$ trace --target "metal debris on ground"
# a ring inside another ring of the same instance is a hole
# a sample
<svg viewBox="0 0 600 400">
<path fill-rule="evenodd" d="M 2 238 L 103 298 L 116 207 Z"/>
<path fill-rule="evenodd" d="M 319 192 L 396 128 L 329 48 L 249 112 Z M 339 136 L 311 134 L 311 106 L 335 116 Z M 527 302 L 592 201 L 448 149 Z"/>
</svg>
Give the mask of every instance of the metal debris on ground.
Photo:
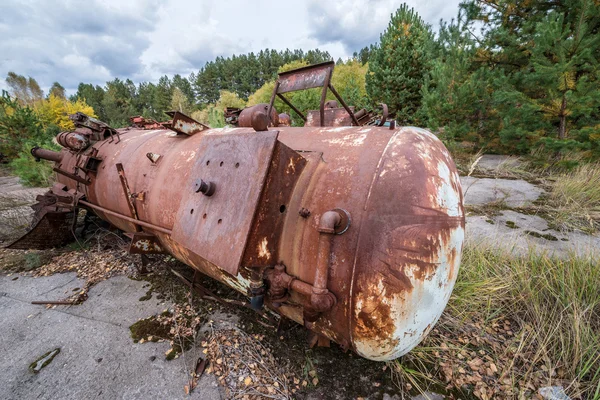
<svg viewBox="0 0 600 400">
<path fill-rule="evenodd" d="M 260 335 L 249 335 L 236 328 L 215 330 L 211 333 L 207 341 L 201 343 L 210 365 L 205 372 L 214 374 L 217 378 L 218 382 L 227 389 L 227 398 L 250 400 L 267 398 L 278 399 L 290 399 L 300 388 L 300 381 L 289 371 L 276 361 L 270 349 L 262 344 L 264 337 Z"/>
</svg>

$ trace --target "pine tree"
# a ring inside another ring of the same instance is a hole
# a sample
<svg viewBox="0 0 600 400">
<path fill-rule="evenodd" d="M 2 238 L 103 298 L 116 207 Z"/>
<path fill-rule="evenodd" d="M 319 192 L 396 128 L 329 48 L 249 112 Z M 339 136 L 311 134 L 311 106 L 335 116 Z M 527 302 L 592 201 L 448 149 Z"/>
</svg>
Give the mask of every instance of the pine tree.
<svg viewBox="0 0 600 400">
<path fill-rule="evenodd" d="M 490 25 L 485 35 L 483 45 L 478 51 L 477 58 L 482 65 L 498 70 L 502 75 L 495 82 L 494 100 L 502 124 L 499 134 L 507 150 L 517 150 L 525 152 L 538 143 L 544 143 L 554 150 L 599 147 L 600 143 L 593 143 L 600 134 L 598 126 L 600 115 L 600 39 L 600 9 L 593 0 L 575 0 L 566 2 L 528 1 L 525 8 L 516 0 L 470 1 L 464 6 L 473 20 L 489 21 Z"/>
<path fill-rule="evenodd" d="M 420 114 L 421 100 L 421 88 L 430 69 L 430 62 L 433 43 L 433 36 L 430 28 L 413 9 L 404 4 L 392 16 L 387 29 L 381 36 L 378 48 L 374 50 L 369 63 L 369 71 L 367 77 L 367 91 L 373 101 L 386 103 L 392 112 L 396 113 L 396 119 L 404 123 L 413 123 L 418 124 L 422 118 Z"/>
<path fill-rule="evenodd" d="M 427 120 L 427 127 L 439 133 L 441 138 L 447 142 L 460 141 L 469 141 L 480 147 L 489 146 L 497 136 L 497 123 L 491 116 L 494 111 L 492 107 L 492 73 L 486 68 L 477 68 L 473 62 L 474 55 L 477 49 L 476 42 L 469 34 L 464 23 L 462 14 L 459 13 L 457 20 L 450 23 L 442 23 L 438 35 L 437 57 L 433 60 L 430 76 L 426 81 L 422 91 L 423 97 L 423 107 Z"/>
</svg>

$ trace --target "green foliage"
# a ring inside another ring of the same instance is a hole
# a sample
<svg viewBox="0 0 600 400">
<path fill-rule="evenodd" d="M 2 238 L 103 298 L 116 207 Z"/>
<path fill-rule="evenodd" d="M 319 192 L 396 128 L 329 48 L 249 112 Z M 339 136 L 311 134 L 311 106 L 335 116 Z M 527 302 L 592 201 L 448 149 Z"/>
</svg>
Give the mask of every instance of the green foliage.
<svg viewBox="0 0 600 400">
<path fill-rule="evenodd" d="M 441 23 L 438 39 L 437 57 L 433 60 L 430 75 L 425 81 L 422 91 L 423 110 L 429 128 L 438 132 L 440 136 L 446 143 L 468 141 L 473 143 L 478 147 L 493 147 L 494 136 L 489 134 L 498 128 L 493 117 L 492 97 L 493 88 L 490 83 L 493 79 L 494 73 L 484 68 L 477 69 L 473 62 L 473 58 L 477 49 L 475 41 L 469 36 L 460 13 L 458 19 L 449 24 Z"/>
<path fill-rule="evenodd" d="M 104 96 L 105 92 L 103 88 L 97 85 L 90 84 L 80 83 L 78 87 L 77 91 L 70 99 L 72 102 L 78 100 L 78 99 L 83 101 L 93 108 L 94 111 L 98 118 L 103 121 L 108 121 L 104 112 L 103 101 Z"/>
<path fill-rule="evenodd" d="M 43 138 L 36 140 L 28 140 L 22 143 L 22 148 L 19 152 L 16 158 L 11 161 L 9 165 L 15 175 L 19 177 L 22 183 L 28 186 L 42 187 L 46 187 L 51 185 L 54 179 L 53 164 L 44 160 L 36 161 L 30 152 L 31 148 L 37 146 L 52 150 L 60 151 L 61 148 L 52 141 L 59 129 L 55 126 L 51 126 L 46 131 Z"/>
<path fill-rule="evenodd" d="M 517 0 L 496 0 L 492 1 L 472 0 L 461 5 L 470 18 L 471 27 L 476 22 L 486 22 L 486 30 L 472 60 L 486 70 L 494 70 L 497 76 L 489 81 L 494 88 L 493 103 L 500 129 L 487 135 L 499 137 L 498 147 L 501 151 L 526 153 L 541 143 L 545 149 L 562 153 L 578 148 L 593 156 L 597 150 L 597 145 L 591 137 L 600 117 L 600 94 L 597 89 L 600 84 L 600 8 L 591 0 L 581 0 L 566 2 L 529 1 L 527 7 L 521 7 Z"/>
<path fill-rule="evenodd" d="M 421 89 L 429 73 L 433 49 L 433 35 L 430 28 L 413 9 L 404 4 L 393 14 L 387 29 L 381 36 L 379 47 L 373 51 L 369 64 L 369 70 L 366 80 L 367 91 L 373 101 L 386 103 L 392 112 L 396 113 L 396 119 L 403 124 L 422 124 L 421 105 Z"/>
<path fill-rule="evenodd" d="M 102 105 L 105 121 L 110 125 L 116 128 L 129 125 L 129 117 L 137 114 L 133 101 L 133 96 L 135 93 L 135 86 L 131 80 L 123 81 L 117 78 L 114 81 L 107 82 L 105 92 L 102 101 Z"/>
<path fill-rule="evenodd" d="M 372 44 L 363 48 L 357 52 L 354 52 L 353 55 L 352 59 L 359 62 L 363 65 L 367 64 L 370 60 L 374 52 L 377 48 L 377 46 Z"/>
<path fill-rule="evenodd" d="M 42 136 L 43 130 L 39 119 L 31 108 L 22 106 L 4 90 L 0 98 L 0 152 L 9 159 L 15 158 L 22 150 L 26 140 L 31 139 L 37 139 Z"/>
</svg>

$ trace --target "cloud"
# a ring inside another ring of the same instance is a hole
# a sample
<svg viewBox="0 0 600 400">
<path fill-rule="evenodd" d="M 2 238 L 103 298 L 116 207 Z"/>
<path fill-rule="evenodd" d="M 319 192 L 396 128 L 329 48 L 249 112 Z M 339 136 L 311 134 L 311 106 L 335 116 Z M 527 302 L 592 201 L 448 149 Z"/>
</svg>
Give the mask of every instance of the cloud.
<svg viewBox="0 0 600 400">
<path fill-rule="evenodd" d="M 334 59 L 347 57 L 364 46 L 378 41 L 379 35 L 387 26 L 391 13 L 397 9 L 401 2 L 388 0 L 342 0 L 335 2 L 324 2 L 320 0 L 302 0 L 294 4 L 273 0 L 257 0 L 249 4 L 246 0 L 52 0 L 1 0 L 0 5 L 0 88 L 6 88 L 4 77 L 11 71 L 36 78 L 46 92 L 55 80 L 59 82 L 72 94 L 80 82 L 102 84 L 117 77 L 135 81 L 157 81 L 160 76 L 178 74 L 185 75 L 198 70 L 207 62 L 218 56 L 229 56 L 269 48 L 278 50 L 319 48 L 330 52 Z M 427 22 L 436 25 L 440 17 L 449 18 L 456 14 L 458 0 L 427 0 L 419 2 L 412 0 L 416 9 Z"/>
<path fill-rule="evenodd" d="M 91 0 L 82 3 L 62 0 L 54 2 L 39 1 L 13 2 L 1 2 L 0 7 L 0 71 L 3 77 L 10 71 L 31 76 L 37 79 L 41 86 L 47 89 L 54 81 L 58 81 L 72 92 L 81 81 L 101 84 L 116 76 L 130 76 L 144 70 L 139 57 L 150 44 L 146 33 L 159 20 L 154 1 L 118 2 Z"/>
<path fill-rule="evenodd" d="M 341 43 L 349 54 L 371 44 L 378 42 L 380 34 L 386 29 L 391 16 L 400 6 L 403 2 L 391 0 L 339 0 L 335 2 L 324 2 L 320 0 L 309 0 L 308 4 L 309 22 L 309 29 L 311 37 L 317 40 L 319 44 L 332 43 Z M 438 23 L 441 18 L 448 20 L 455 16 L 457 12 L 459 0 L 440 0 L 418 1 L 414 0 L 405 2 L 417 11 L 426 22 L 437 28 Z"/>
</svg>

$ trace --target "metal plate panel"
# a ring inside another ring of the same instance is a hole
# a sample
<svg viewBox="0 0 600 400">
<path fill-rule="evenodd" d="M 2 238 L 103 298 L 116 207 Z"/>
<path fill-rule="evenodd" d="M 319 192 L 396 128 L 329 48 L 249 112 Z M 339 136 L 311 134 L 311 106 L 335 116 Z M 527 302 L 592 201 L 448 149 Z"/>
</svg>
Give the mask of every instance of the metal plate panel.
<svg viewBox="0 0 600 400">
<path fill-rule="evenodd" d="M 302 90 L 324 86 L 326 77 L 328 72 L 333 70 L 334 65 L 333 61 L 319 64 L 298 69 L 282 73 L 280 73 L 278 78 L 279 84 L 277 91 L 277 93 L 285 93 L 293 91 Z"/>
<path fill-rule="evenodd" d="M 172 234 L 172 238 L 191 251 L 233 275 L 237 275 L 250 230 L 271 161 L 278 135 L 277 131 L 204 136 L 196 153 L 197 155 L 186 186 L 178 189 L 184 192 Z M 206 196 L 194 190 L 195 182 L 199 179 L 213 183 L 217 186 L 213 196 Z"/>
</svg>

